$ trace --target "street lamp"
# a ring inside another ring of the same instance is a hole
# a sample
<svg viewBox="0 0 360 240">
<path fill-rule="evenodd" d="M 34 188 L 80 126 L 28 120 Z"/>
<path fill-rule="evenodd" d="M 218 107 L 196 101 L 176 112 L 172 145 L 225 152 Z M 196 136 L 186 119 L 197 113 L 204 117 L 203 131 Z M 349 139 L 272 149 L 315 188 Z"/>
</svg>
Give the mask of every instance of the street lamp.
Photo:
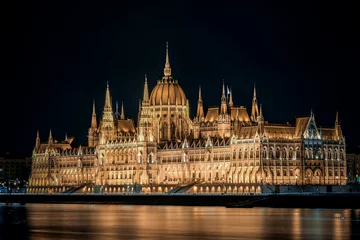
<svg viewBox="0 0 360 240">
<path fill-rule="evenodd" d="M 298 176 L 294 177 L 296 178 L 296 184 L 297 186 L 297 182 Z"/>
</svg>

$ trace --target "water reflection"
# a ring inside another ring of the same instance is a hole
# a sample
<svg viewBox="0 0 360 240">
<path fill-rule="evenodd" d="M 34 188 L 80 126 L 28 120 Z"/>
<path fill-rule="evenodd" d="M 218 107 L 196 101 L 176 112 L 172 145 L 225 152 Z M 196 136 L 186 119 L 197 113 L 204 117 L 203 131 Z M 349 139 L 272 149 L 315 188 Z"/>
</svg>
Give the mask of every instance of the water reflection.
<svg viewBox="0 0 360 240">
<path fill-rule="evenodd" d="M 351 239 L 360 238 L 360 210 L 295 209 L 257 208 L 242 209 L 218 207 L 151 206 L 109 205 L 46 204 L 29 204 L 23 205 L 0 206 L 0 239 L 84 239 L 88 240 L 109 239 Z"/>
</svg>

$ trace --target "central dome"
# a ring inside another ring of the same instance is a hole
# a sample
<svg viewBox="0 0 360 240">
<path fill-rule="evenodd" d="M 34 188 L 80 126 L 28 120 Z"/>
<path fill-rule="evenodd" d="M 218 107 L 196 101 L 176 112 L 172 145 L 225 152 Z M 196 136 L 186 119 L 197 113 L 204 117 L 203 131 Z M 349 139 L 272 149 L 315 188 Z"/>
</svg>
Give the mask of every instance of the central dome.
<svg viewBox="0 0 360 240">
<path fill-rule="evenodd" d="M 167 78 L 163 78 L 162 80 L 158 80 L 157 84 L 152 91 L 150 97 L 150 104 L 153 105 L 186 105 L 186 97 L 184 92 L 180 86 L 177 80 L 172 79 L 172 77 Z"/>
</svg>

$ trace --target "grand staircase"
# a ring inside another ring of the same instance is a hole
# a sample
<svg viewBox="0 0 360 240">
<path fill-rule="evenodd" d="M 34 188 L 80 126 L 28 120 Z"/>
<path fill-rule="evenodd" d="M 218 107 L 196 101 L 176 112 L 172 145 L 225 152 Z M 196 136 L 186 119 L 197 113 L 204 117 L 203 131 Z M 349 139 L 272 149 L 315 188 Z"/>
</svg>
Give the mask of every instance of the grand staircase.
<svg viewBox="0 0 360 240">
<path fill-rule="evenodd" d="M 74 193 L 79 190 L 88 185 L 89 184 L 83 183 L 85 184 L 82 184 L 78 186 L 73 187 L 63 192 L 64 193 Z"/>
<path fill-rule="evenodd" d="M 195 180 L 194 182 L 191 182 L 179 185 L 167 192 L 169 194 L 173 194 L 184 193 L 196 184 Z"/>
</svg>

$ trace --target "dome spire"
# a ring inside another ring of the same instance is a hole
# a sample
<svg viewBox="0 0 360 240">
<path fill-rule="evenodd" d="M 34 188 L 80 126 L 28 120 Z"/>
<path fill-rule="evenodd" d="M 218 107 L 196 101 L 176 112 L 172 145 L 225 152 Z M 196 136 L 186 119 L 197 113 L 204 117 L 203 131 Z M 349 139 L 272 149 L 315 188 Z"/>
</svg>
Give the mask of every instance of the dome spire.
<svg viewBox="0 0 360 240">
<path fill-rule="evenodd" d="M 164 71 L 164 76 L 167 77 L 171 76 L 171 71 L 169 59 L 168 50 L 168 42 L 166 42 L 166 61 Z"/>
</svg>

